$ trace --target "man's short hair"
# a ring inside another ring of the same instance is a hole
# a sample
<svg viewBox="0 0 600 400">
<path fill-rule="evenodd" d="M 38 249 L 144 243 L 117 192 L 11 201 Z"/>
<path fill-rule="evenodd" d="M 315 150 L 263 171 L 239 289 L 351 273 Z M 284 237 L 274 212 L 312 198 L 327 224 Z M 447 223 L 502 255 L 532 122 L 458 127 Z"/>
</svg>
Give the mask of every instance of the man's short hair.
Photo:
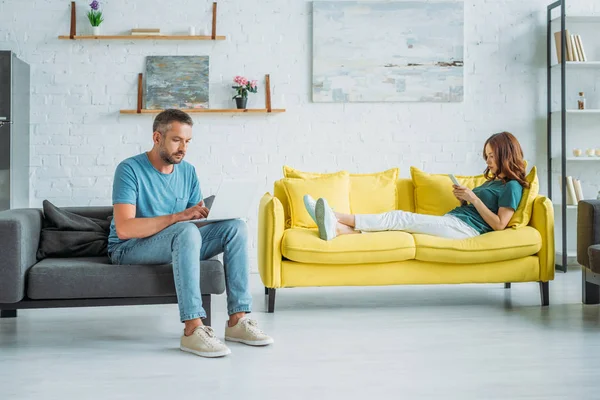
<svg viewBox="0 0 600 400">
<path fill-rule="evenodd" d="M 188 114 L 183 111 L 176 109 L 166 109 L 158 114 L 154 119 L 153 128 L 153 132 L 157 131 L 164 135 L 171 127 L 171 122 L 177 122 L 191 126 L 193 126 L 193 120 Z"/>
</svg>

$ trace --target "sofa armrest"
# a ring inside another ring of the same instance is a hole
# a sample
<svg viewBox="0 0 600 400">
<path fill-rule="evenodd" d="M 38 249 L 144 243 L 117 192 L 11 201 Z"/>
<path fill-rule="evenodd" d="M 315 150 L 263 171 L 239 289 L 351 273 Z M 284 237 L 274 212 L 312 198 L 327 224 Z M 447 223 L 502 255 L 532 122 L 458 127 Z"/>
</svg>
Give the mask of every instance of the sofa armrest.
<svg viewBox="0 0 600 400">
<path fill-rule="evenodd" d="M 263 284 L 267 287 L 272 288 L 276 288 L 281 287 L 281 266 L 282 260 L 281 247 L 281 243 L 285 227 L 285 217 L 282 204 L 279 199 L 267 192 L 262 198 L 259 205 L 258 234 L 258 267 Z"/>
<path fill-rule="evenodd" d="M 18 209 L 0 212 L 0 303 L 14 303 L 20 301 L 25 296 L 25 280 L 28 269 L 37 262 L 36 256 L 42 225 L 42 212 L 38 209 Z"/>
<path fill-rule="evenodd" d="M 589 262 L 589 264 L 588 268 L 593 272 L 599 274 L 600 274 L 600 245 L 593 245 L 588 248 Z"/>
<path fill-rule="evenodd" d="M 580 265 L 591 268 L 588 250 L 590 246 L 600 244 L 600 200 L 583 200 L 578 203 L 577 230 L 577 261 Z"/>
<path fill-rule="evenodd" d="M 540 250 L 537 254 L 540 261 L 540 281 L 547 282 L 554 279 L 555 265 L 555 250 L 554 227 L 554 209 L 551 200 L 543 196 L 537 196 L 533 203 L 532 216 L 529 224 L 540 233 L 542 240 L 542 245 Z"/>
</svg>

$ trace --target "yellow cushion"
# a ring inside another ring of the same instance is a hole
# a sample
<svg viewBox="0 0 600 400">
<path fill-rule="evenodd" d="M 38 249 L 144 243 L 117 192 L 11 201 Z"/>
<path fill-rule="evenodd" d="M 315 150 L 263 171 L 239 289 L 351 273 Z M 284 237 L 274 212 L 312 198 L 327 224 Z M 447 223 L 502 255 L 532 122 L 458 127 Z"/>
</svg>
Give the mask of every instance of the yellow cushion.
<svg viewBox="0 0 600 400">
<path fill-rule="evenodd" d="M 452 193 L 452 182 L 447 174 L 430 174 L 412 166 L 410 170 L 414 187 L 415 205 L 415 213 L 434 215 L 443 215 L 461 204 Z M 483 174 L 474 176 L 456 176 L 457 180 L 463 185 L 471 189 L 481 185 L 486 181 Z"/>
<path fill-rule="evenodd" d="M 397 181 L 399 173 L 399 168 L 393 168 L 382 172 L 363 174 L 350 174 L 350 198 L 351 212 L 354 214 L 376 214 L 397 209 L 398 200 L 397 193 Z M 288 166 L 283 166 L 283 173 L 285 178 L 313 179 L 320 177 L 330 177 L 340 173 L 323 173 L 305 172 L 297 170 Z"/>
<path fill-rule="evenodd" d="M 291 226 L 309 228 L 316 227 L 316 225 L 306 210 L 303 200 L 304 195 L 308 194 L 315 198 L 324 197 L 328 203 L 335 211 L 343 213 L 350 213 L 349 188 L 349 176 L 348 172 L 343 171 L 329 176 L 318 178 L 306 179 L 284 178 L 283 183 L 287 197 L 290 211 Z"/>
<path fill-rule="evenodd" d="M 411 178 L 399 178 L 397 181 L 397 194 L 398 198 L 397 209 L 404 211 L 415 212 L 415 207 L 414 186 Z"/>
<path fill-rule="evenodd" d="M 530 184 L 530 188 L 524 188 L 523 191 L 522 198 L 517 209 L 508 224 L 508 227 L 519 228 L 528 225 L 531 218 L 533 205 L 534 202 L 539 193 L 539 184 L 536 167 L 534 165 L 525 180 Z"/>
<path fill-rule="evenodd" d="M 416 246 L 416 259 L 422 261 L 446 263 L 471 264 L 476 263 L 487 263 L 517 259 L 535 254 L 541 249 L 542 241 L 540 233 L 532 227 L 524 227 L 518 230 L 510 230 L 494 231 L 469 239 L 459 240 L 442 238 L 429 235 L 413 234 Z"/>
<path fill-rule="evenodd" d="M 406 232 L 394 231 L 360 234 L 344 235 L 337 237 L 331 241 L 320 240 L 317 229 L 305 229 L 293 228 L 285 230 L 282 242 L 282 253 L 285 258 L 298 262 L 322 264 L 355 264 L 384 263 L 414 259 L 415 253 L 415 247 L 412 235 Z M 366 264 L 365 269 L 370 267 Z"/>
</svg>

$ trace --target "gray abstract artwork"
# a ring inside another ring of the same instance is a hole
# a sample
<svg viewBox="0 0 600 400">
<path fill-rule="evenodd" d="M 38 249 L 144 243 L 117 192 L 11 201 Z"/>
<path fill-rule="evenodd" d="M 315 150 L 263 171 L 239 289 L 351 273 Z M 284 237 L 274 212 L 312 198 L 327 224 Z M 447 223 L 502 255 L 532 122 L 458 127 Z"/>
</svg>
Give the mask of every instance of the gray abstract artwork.
<svg viewBox="0 0 600 400">
<path fill-rule="evenodd" d="M 446 1 L 430 2 L 414 1 L 392 2 L 338 1 L 321 1 L 313 3 L 313 73 L 312 96 L 314 102 L 463 102 L 464 18 L 464 6 L 462 1 L 450 2 Z"/>
<path fill-rule="evenodd" d="M 209 56 L 148 56 L 146 62 L 146 109 L 164 109 L 171 108 L 182 109 L 209 108 Z"/>
</svg>

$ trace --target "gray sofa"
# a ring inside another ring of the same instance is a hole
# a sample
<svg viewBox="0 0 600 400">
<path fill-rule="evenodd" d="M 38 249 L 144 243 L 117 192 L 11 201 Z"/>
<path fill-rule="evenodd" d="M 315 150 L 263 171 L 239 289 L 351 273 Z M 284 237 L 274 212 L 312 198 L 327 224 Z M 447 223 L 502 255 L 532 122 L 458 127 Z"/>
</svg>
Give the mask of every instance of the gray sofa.
<svg viewBox="0 0 600 400">
<path fill-rule="evenodd" d="M 582 300 L 584 304 L 600 304 L 600 200 L 585 200 L 578 203 L 577 242 L 577 261 L 582 267 Z"/>
<path fill-rule="evenodd" d="M 18 309 L 131 305 L 177 303 L 171 265 L 112 265 L 107 257 L 53 258 L 47 258 L 40 261 L 36 259 L 43 219 L 42 209 L 18 209 L 0 212 L 0 314 L 1 318 L 16 317 Z M 222 294 L 225 290 L 225 281 L 223 265 L 216 259 L 201 261 L 201 288 L 203 305 L 207 313 L 207 318 L 203 323 L 210 325 L 212 294 Z M 112 207 L 80 207 L 64 209 L 86 217 L 104 219 L 112 215 Z"/>
</svg>

